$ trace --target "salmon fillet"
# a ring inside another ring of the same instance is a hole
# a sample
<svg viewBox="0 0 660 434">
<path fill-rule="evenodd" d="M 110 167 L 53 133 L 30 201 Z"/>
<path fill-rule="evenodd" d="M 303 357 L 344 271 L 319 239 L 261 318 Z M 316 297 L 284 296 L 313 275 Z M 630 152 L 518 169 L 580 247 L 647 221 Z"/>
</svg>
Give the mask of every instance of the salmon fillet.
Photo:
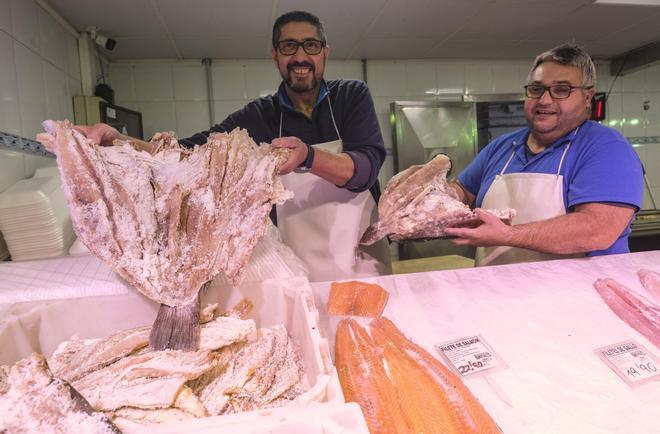
<svg viewBox="0 0 660 434">
<path fill-rule="evenodd" d="M 388 300 L 389 294 L 385 289 L 378 285 L 357 281 L 351 281 L 347 282 L 333 282 L 331 286 L 328 304 L 328 313 L 334 315 L 349 315 L 375 318 L 380 317 Z"/>
<path fill-rule="evenodd" d="M 342 390 L 346 401 L 359 403 L 371 434 L 410 433 L 412 430 L 405 417 L 396 395 L 396 391 L 388 379 L 381 357 L 377 352 L 373 342 L 366 332 L 354 319 L 343 319 L 338 326 L 336 336 L 336 364 Z"/>
<path fill-rule="evenodd" d="M 494 421 L 459 378 L 426 351 L 409 340 L 386 317 L 372 320 L 368 330 L 360 326 L 355 320 L 347 319 L 339 323 L 336 336 L 336 363 L 340 381 L 346 401 L 356 402 L 360 405 L 371 433 L 383 432 L 394 433 L 466 433 L 493 434 L 502 432 Z"/>
</svg>

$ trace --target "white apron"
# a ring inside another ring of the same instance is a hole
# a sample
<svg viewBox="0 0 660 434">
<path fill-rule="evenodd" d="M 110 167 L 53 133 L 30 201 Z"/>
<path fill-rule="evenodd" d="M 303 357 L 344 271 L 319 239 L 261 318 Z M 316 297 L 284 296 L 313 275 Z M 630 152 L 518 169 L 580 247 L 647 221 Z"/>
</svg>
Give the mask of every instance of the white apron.
<svg viewBox="0 0 660 434">
<path fill-rule="evenodd" d="M 504 173 L 515 154 L 515 149 L 501 172 L 497 175 L 484 197 L 481 207 L 485 209 L 512 208 L 516 209 L 516 215 L 512 220 L 511 224 L 521 224 L 548 219 L 566 214 L 563 197 L 563 177 L 560 173 L 564 159 L 577 132 L 577 128 L 572 139 L 568 143 L 562 155 L 556 174 L 528 173 Z M 582 254 L 576 255 L 563 255 L 544 253 L 526 249 L 506 246 L 496 246 L 494 247 L 478 247 L 476 252 L 475 265 L 478 266 L 549 260 L 583 256 Z"/>
<path fill-rule="evenodd" d="M 294 193 L 294 197 L 276 208 L 278 226 L 283 240 L 308 266 L 310 270 L 309 280 L 313 282 L 355 278 L 391 274 L 391 264 L 389 247 L 386 238 L 370 246 L 360 246 L 359 241 L 368 226 L 378 220 L 378 209 L 369 190 L 357 193 L 338 187 L 330 182 L 310 173 L 290 173 L 281 177 L 285 187 Z M 315 149 L 338 153 L 342 151 L 343 147 L 328 96 L 328 102 L 338 140 L 313 145 Z M 279 136 L 282 137 L 282 113 L 280 119 Z"/>
</svg>

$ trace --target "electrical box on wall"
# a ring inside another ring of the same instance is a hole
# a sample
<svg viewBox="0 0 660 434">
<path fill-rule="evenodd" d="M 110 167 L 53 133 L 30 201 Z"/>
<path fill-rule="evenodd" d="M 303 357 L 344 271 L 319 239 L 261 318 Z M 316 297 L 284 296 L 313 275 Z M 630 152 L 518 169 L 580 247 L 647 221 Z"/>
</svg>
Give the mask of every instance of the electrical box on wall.
<svg viewBox="0 0 660 434">
<path fill-rule="evenodd" d="M 592 99 L 592 103 L 591 114 L 590 119 L 596 121 L 603 121 L 606 117 L 606 98 L 607 96 L 605 92 L 595 93 Z"/>
<path fill-rule="evenodd" d="M 115 128 L 121 133 L 139 139 L 143 139 L 142 115 L 138 112 L 122 107 L 111 104 L 99 97 L 95 96 L 74 96 L 74 116 L 76 124 L 87 125 L 91 125 L 102 122 L 106 123 Z"/>
</svg>

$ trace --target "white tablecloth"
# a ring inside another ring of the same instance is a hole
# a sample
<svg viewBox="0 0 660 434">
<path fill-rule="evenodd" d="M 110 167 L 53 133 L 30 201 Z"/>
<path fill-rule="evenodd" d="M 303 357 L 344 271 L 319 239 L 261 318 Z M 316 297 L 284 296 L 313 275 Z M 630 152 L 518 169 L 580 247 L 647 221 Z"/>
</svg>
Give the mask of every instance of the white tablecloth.
<svg viewBox="0 0 660 434">
<path fill-rule="evenodd" d="M 388 276 L 363 280 L 380 284 L 391 293 L 384 313 L 409 337 L 436 355 L 435 344 L 479 333 L 504 360 L 508 368 L 488 375 L 488 382 L 483 378 L 469 378 L 464 380 L 506 433 L 623 433 L 660 433 L 660 380 L 631 389 L 592 352 L 596 348 L 633 338 L 660 357 L 660 351 L 641 335 L 618 318 L 601 299 L 592 284 L 597 278 L 611 277 L 639 292 L 644 292 L 636 274 L 639 268 L 649 268 L 660 272 L 660 251 L 613 256 Z M 324 331 L 332 343 L 338 317 L 328 317 L 326 308 L 329 283 L 314 283 L 313 288 Z"/>
</svg>

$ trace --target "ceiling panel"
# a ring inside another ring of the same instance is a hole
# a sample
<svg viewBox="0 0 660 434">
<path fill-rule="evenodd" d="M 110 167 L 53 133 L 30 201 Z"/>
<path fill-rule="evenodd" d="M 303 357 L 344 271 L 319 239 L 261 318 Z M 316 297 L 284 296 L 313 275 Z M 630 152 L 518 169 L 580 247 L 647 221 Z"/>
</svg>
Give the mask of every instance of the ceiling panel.
<svg viewBox="0 0 660 434">
<path fill-rule="evenodd" d="M 178 57 L 168 38 L 164 37 L 152 37 L 150 38 L 117 38 L 117 44 L 114 50 L 110 51 L 104 49 L 100 49 L 101 53 L 110 59 L 161 59 L 166 58 L 173 59 Z"/>
<path fill-rule="evenodd" d="M 593 5 L 583 6 L 567 16 L 560 19 L 551 18 L 546 21 L 544 27 L 530 36 L 534 38 L 543 38 L 550 34 L 561 34 L 568 40 L 584 41 L 617 33 L 647 20 L 649 15 L 654 16 L 660 14 L 660 9 L 656 7 L 630 7 Z M 660 28 L 657 34 L 660 40 Z"/>
<path fill-rule="evenodd" d="M 516 4 L 515 14 L 510 7 L 503 7 L 501 3 L 496 3 L 488 5 L 472 18 L 466 21 L 461 29 L 452 36 L 460 39 L 481 39 L 486 40 L 495 38 L 499 40 L 506 39 L 524 39 L 537 32 L 544 21 L 558 21 L 572 13 L 578 7 L 573 0 L 566 1 L 522 3 Z"/>
<path fill-rule="evenodd" d="M 413 59 L 426 58 L 429 51 L 435 44 L 435 41 L 430 39 L 404 39 L 382 38 L 370 38 L 360 41 L 355 47 L 350 56 L 351 59 Z"/>
<path fill-rule="evenodd" d="M 120 59 L 177 57 L 167 38 L 173 35 L 181 55 L 186 58 L 268 58 L 272 21 L 287 10 L 302 9 L 316 13 L 324 23 L 334 59 L 359 59 L 462 58 L 528 58 L 563 41 L 574 41 L 588 47 L 598 57 L 609 58 L 628 50 L 660 40 L 660 7 L 642 6 L 596 6 L 589 0 L 268 0 L 48 0 L 51 5 L 81 32 L 91 25 L 99 27 L 102 33 L 119 41 L 114 51 L 105 53 L 112 59 Z"/>
<path fill-rule="evenodd" d="M 49 4 L 72 24 L 78 31 L 83 31 L 90 26 L 96 26 L 100 32 L 109 37 L 116 39 L 120 37 L 139 37 L 158 36 L 162 34 L 162 27 L 149 1 L 121 0 L 106 1 L 94 0 L 49 0 Z"/>
<path fill-rule="evenodd" d="M 300 0 L 281 0 L 277 2 L 277 8 L 276 13 L 273 19 L 289 11 L 302 9 L 315 14 L 320 18 L 326 31 L 328 38 L 331 42 L 338 37 L 344 37 L 350 35 L 356 39 L 362 34 L 381 12 L 388 0 L 359 0 L 359 7 L 356 7 L 356 0 L 335 0 L 331 1 L 323 0 L 313 0 L 307 1 L 302 4 Z"/>
<path fill-rule="evenodd" d="M 218 38 L 245 36 L 254 37 L 268 37 L 271 33 L 272 27 L 271 18 L 272 2 L 264 0 L 185 0 L 157 0 L 156 3 L 171 34 L 178 36 L 207 36 Z"/>
<path fill-rule="evenodd" d="M 436 58 L 457 58 L 468 59 L 472 58 L 495 59 L 528 59 L 538 53 L 535 48 L 520 46 L 520 41 L 510 40 L 501 41 L 493 40 L 488 41 L 480 40 L 449 40 L 442 44 L 432 49 L 427 55 L 427 57 Z"/>
<path fill-rule="evenodd" d="M 485 0 L 411 0 L 407 1 L 389 1 L 374 24 L 367 32 L 367 37 L 418 38 L 439 38 L 446 37 L 462 27 L 466 20 L 478 13 L 480 9 L 484 8 L 489 2 Z"/>
<path fill-rule="evenodd" d="M 210 57 L 208 58 L 227 59 L 263 59 L 270 58 L 270 46 L 269 39 L 264 37 L 260 38 L 218 38 L 212 39 L 192 38 L 184 38 L 182 37 L 175 40 L 178 48 L 184 58 L 188 59 Z"/>
</svg>

